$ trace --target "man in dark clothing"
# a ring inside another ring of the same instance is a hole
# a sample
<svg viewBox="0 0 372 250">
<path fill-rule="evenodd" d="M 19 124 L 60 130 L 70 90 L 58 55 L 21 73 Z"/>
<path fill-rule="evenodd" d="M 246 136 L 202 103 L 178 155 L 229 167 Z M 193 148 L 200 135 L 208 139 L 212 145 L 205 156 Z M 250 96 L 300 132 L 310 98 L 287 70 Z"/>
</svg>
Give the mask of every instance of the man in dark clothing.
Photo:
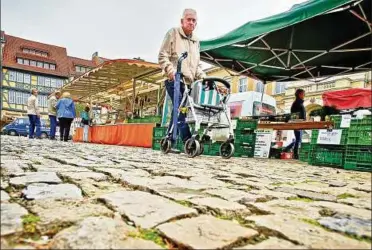
<svg viewBox="0 0 372 250">
<path fill-rule="evenodd" d="M 297 89 L 295 93 L 296 98 L 291 107 L 291 113 L 292 115 L 296 114 L 299 120 L 300 119 L 306 120 L 306 112 L 305 108 L 303 104 L 304 103 L 305 91 L 302 89 Z M 293 152 L 294 150 L 294 158 L 296 159 L 300 158 L 298 156 L 298 149 L 301 142 L 302 136 L 302 131 L 300 130 L 294 130 L 295 137 L 295 141 L 290 144 L 283 150 L 287 152 L 294 147 Z"/>
</svg>

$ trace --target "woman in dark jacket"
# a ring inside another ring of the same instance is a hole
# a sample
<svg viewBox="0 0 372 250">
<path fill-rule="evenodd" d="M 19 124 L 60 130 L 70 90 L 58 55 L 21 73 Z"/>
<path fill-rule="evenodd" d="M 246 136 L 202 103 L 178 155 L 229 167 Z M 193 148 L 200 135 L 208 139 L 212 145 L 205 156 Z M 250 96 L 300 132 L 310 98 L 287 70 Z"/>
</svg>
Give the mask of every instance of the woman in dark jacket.
<svg viewBox="0 0 372 250">
<path fill-rule="evenodd" d="M 297 114 L 299 120 L 300 119 L 306 120 L 306 111 L 304 105 L 303 106 L 305 95 L 305 91 L 302 89 L 297 89 L 295 93 L 296 98 L 291 107 L 291 114 L 293 115 Z M 302 131 L 300 130 L 294 130 L 295 140 L 295 141 L 290 144 L 286 147 L 284 151 L 288 152 L 289 150 L 293 148 L 294 156 L 295 160 L 299 158 L 298 153 L 298 149 L 302 139 Z"/>
</svg>

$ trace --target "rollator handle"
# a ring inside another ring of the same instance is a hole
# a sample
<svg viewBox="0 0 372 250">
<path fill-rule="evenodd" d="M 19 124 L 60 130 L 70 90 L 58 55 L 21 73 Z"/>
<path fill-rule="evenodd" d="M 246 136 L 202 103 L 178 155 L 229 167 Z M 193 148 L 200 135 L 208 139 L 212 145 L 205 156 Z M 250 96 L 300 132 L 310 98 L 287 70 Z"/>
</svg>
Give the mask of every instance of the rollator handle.
<svg viewBox="0 0 372 250">
<path fill-rule="evenodd" d="M 188 52 L 186 51 L 183 53 L 182 53 L 178 60 L 177 67 L 177 71 L 178 73 L 181 72 L 182 61 L 187 58 L 188 54 Z"/>
</svg>

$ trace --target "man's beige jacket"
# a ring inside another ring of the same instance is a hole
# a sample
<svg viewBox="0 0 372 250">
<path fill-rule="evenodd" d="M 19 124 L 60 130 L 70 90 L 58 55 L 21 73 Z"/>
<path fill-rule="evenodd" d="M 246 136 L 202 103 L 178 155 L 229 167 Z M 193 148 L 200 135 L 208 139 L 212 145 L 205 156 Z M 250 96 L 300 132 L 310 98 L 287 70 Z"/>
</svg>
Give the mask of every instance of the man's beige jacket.
<svg viewBox="0 0 372 250">
<path fill-rule="evenodd" d="M 56 96 L 51 96 L 48 101 L 48 115 L 57 116 L 57 112 L 56 108 L 57 100 Z"/>
<path fill-rule="evenodd" d="M 28 99 L 27 110 L 27 114 L 32 115 L 39 115 L 40 113 L 38 104 L 38 100 L 36 96 L 35 95 L 31 95 Z"/>
<path fill-rule="evenodd" d="M 190 37 L 186 36 L 182 28 L 180 27 L 178 28 L 173 28 L 169 31 L 167 33 L 161 47 L 158 58 L 158 61 L 163 71 L 164 76 L 167 76 L 171 73 L 176 73 L 177 67 L 177 62 L 182 53 L 186 51 L 188 52 L 188 57 L 183 61 L 181 70 L 184 76 L 186 84 L 190 84 L 196 80 L 206 77 L 201 67 L 200 60 L 200 46 L 199 41 L 194 34 Z"/>
</svg>

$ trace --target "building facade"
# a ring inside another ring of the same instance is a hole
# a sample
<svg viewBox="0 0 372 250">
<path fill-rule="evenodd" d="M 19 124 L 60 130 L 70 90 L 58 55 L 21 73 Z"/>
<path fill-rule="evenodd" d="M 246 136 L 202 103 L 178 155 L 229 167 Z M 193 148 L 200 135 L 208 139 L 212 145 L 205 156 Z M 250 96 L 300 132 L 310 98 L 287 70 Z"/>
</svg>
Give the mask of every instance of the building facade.
<svg viewBox="0 0 372 250">
<path fill-rule="evenodd" d="M 1 81 L 2 85 L 1 102 L 1 117 L 15 117 L 27 115 L 27 100 L 30 95 L 31 89 L 35 88 L 39 91 L 38 100 L 42 116 L 47 116 L 47 103 L 48 95 L 54 91 L 62 87 L 75 77 L 84 73 L 88 70 L 95 67 L 94 60 L 86 60 L 68 56 L 66 48 L 32 41 L 6 34 L 2 30 L 1 37 L 2 78 Z"/>
<path fill-rule="evenodd" d="M 353 88 L 371 88 L 371 72 L 358 73 L 345 76 L 341 76 L 333 77 L 326 81 L 323 81 L 319 83 L 315 83 L 307 81 L 285 82 L 270 82 L 264 86 L 262 82 L 243 76 L 236 76 L 234 73 L 222 68 L 215 67 L 205 70 L 206 74 L 211 77 L 217 77 L 222 78 L 230 82 L 232 86 L 232 93 L 236 93 L 250 91 L 262 92 L 263 87 L 265 94 L 272 96 L 276 99 L 277 113 L 278 114 L 290 113 L 290 108 L 296 96 L 294 96 L 296 89 L 301 88 L 306 91 L 306 96 L 304 104 L 308 114 L 312 111 L 323 106 L 322 94 L 327 91 L 341 90 Z"/>
</svg>

